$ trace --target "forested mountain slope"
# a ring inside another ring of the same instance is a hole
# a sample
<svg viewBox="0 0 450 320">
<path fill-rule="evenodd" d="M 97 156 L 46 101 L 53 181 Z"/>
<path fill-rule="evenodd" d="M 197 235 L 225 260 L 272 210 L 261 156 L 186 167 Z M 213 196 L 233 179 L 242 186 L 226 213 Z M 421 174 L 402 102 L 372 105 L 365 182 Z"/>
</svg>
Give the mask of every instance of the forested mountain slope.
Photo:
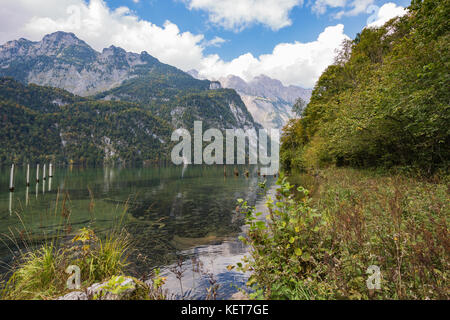
<svg viewBox="0 0 450 320">
<path fill-rule="evenodd" d="M 0 134 L 2 141 L 0 148 L 0 164 L 21 163 L 49 160 L 61 162 L 70 162 L 90 164 L 99 164 L 110 161 L 129 162 L 156 161 L 167 157 L 171 145 L 170 138 L 173 127 L 165 121 L 154 116 L 147 110 L 138 104 L 127 102 L 116 102 L 96 101 L 75 96 L 63 90 L 49 87 L 42 87 L 35 85 L 26 86 L 9 78 L 0 78 Z"/>
<path fill-rule="evenodd" d="M 125 81 L 122 85 L 108 91 L 102 92 L 94 96 L 95 99 L 134 102 L 147 107 L 151 112 L 172 124 L 176 129 L 181 127 L 189 129 L 193 128 L 194 121 L 199 120 L 204 122 L 204 127 L 222 129 L 239 128 L 246 129 L 260 126 L 254 122 L 253 118 L 239 96 L 234 90 L 226 89 L 218 89 L 210 90 L 210 80 L 197 80 L 186 74 L 181 78 L 178 74 L 175 78 L 168 74 L 159 78 L 146 76 Z"/>
<path fill-rule="evenodd" d="M 282 141 L 282 161 L 285 168 L 307 168 L 329 164 L 358 166 L 413 167 L 431 173 L 439 168 L 447 169 L 450 157 L 450 96 L 449 57 L 450 35 L 449 30 L 450 0 L 413 0 L 407 15 L 390 21 L 380 28 L 366 28 L 352 41 L 347 42 L 333 65 L 329 66 L 319 79 L 314 89 L 311 100 L 305 111 L 303 119 L 291 121 L 285 129 Z"/>
</svg>

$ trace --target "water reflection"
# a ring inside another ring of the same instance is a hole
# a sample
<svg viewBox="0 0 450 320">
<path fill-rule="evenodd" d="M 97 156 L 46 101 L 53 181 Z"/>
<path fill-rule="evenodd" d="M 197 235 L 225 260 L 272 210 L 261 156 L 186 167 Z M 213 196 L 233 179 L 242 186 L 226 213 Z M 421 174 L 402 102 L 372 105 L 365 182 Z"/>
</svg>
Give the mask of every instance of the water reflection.
<svg viewBox="0 0 450 320">
<path fill-rule="evenodd" d="M 138 250 L 146 259 L 145 263 L 132 256 L 137 274 L 149 274 L 152 268 L 159 267 L 168 275 L 167 287 L 180 295 L 177 282 L 170 270 L 179 257 L 183 257 L 186 274 L 183 280 L 184 294 L 189 294 L 191 298 L 202 298 L 206 293 L 206 286 L 210 281 L 210 274 L 220 283 L 219 297 L 227 297 L 236 289 L 230 288 L 229 283 L 235 280 L 237 284 L 244 283 L 247 276 L 227 271 L 226 266 L 238 262 L 247 251 L 237 239 L 243 231 L 244 216 L 236 211 L 236 199 L 240 198 L 247 199 L 250 204 L 262 205 L 265 200 L 257 183 L 264 180 L 257 175 L 257 168 L 239 168 L 240 173 L 249 170 L 249 175 L 242 174 L 238 177 L 234 176 L 232 167 L 227 168 L 229 175 L 225 178 L 223 166 L 200 166 L 190 165 L 186 167 L 126 168 L 78 168 L 73 166 L 52 171 L 54 177 L 35 184 L 35 199 L 29 200 L 25 168 L 18 168 L 16 186 L 19 197 L 0 192 L 0 233 L 7 233 L 9 229 L 22 229 L 21 222 L 16 216 L 11 214 L 14 208 L 23 208 L 23 210 L 16 209 L 30 233 L 51 235 L 66 232 L 62 207 L 70 211 L 70 221 L 74 231 L 86 225 L 94 228 L 99 232 L 104 232 L 112 228 L 118 220 L 122 219 Z M 0 171 L 0 184 L 8 184 L 9 172 Z M 0 260 L 8 254 L 7 249 L 0 243 Z M 203 267 L 201 273 L 195 266 L 199 261 Z M 267 186 L 273 186 L 274 180 L 268 179 Z M 56 184 L 57 191 L 52 191 L 53 184 Z M 96 204 L 91 211 L 93 200 Z M 125 205 L 128 209 L 124 216 Z M 21 205 L 25 199 L 26 206 Z"/>
<path fill-rule="evenodd" d="M 228 270 L 227 266 L 234 266 L 243 259 L 245 255 L 248 255 L 248 247 L 238 240 L 238 236 L 244 234 L 246 227 L 240 224 L 240 233 L 232 237 L 228 237 L 222 241 L 210 239 L 211 244 L 201 245 L 178 252 L 178 256 L 183 262 L 181 267 L 178 261 L 162 268 L 162 275 L 167 277 L 165 288 L 177 298 L 192 299 L 205 299 L 213 285 L 217 285 L 217 299 L 228 299 L 240 288 L 244 288 L 250 274 L 238 272 L 233 270 Z M 263 213 L 260 219 L 263 219 L 268 212 L 265 206 L 265 197 L 259 196 L 255 204 L 256 211 Z M 274 197 L 276 188 L 273 184 L 267 193 L 267 196 Z M 182 271 L 182 275 L 181 279 L 177 278 L 177 271 Z M 233 214 L 234 218 L 238 217 L 238 214 Z M 187 239 L 181 239 L 178 241 L 187 241 Z"/>
</svg>

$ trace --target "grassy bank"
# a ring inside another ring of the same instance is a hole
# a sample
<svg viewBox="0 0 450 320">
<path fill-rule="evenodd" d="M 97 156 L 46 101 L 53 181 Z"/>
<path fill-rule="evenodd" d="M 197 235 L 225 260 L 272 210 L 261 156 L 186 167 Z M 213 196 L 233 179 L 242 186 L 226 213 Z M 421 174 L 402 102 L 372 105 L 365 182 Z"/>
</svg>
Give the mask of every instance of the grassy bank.
<svg viewBox="0 0 450 320">
<path fill-rule="evenodd" d="M 87 288 L 97 283 L 107 283 L 104 287 L 104 293 L 119 294 L 130 287 L 120 287 L 129 264 L 128 257 L 132 249 L 128 235 L 124 230 L 119 232 L 115 230 L 103 237 L 97 237 L 93 230 L 82 228 L 69 242 L 61 239 L 49 242 L 37 248 L 27 248 L 19 257 L 11 271 L 11 275 L 7 282 L 3 284 L 0 293 L 0 298 L 10 300 L 22 300 L 39 299 L 48 300 L 55 299 L 73 291 L 85 292 Z M 153 286 L 133 278 L 137 289 L 124 299 L 163 299 L 164 295 L 161 289 L 164 279 L 155 276 Z M 69 266 L 77 266 L 80 271 L 80 287 L 72 290 L 68 285 L 68 280 L 74 270 L 68 270 Z"/>
<path fill-rule="evenodd" d="M 359 170 L 330 168 L 318 171 L 313 175 L 294 175 L 282 181 L 276 198 L 266 202 L 270 213 L 264 222 L 258 213 L 241 200 L 241 211 L 247 214 L 247 222 L 250 227 L 244 241 L 252 246 L 252 254 L 243 264 L 242 269 L 253 269 L 254 273 L 248 284 L 257 290 L 253 297 L 271 299 L 449 299 L 449 263 L 450 244 L 448 233 L 450 214 L 448 203 L 450 199 L 448 179 L 435 179 L 431 181 L 399 175 L 385 174 Z M 373 265 L 380 268 L 381 289 L 368 289 L 367 280 L 370 275 L 366 270 Z M 300 182 L 313 192 L 293 185 Z"/>
</svg>

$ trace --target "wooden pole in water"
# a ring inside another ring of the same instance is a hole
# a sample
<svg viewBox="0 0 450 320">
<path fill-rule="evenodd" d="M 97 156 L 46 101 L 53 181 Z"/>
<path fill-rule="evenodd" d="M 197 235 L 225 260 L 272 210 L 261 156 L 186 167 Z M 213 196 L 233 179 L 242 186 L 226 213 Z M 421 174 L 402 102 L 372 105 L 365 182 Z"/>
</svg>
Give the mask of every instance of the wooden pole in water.
<svg viewBox="0 0 450 320">
<path fill-rule="evenodd" d="M 37 164 L 36 175 L 36 181 L 38 184 L 40 180 L 39 179 L 39 164 Z"/>
<path fill-rule="evenodd" d="M 29 187 L 30 185 L 30 164 L 27 164 L 27 168 L 26 179 L 26 186 Z"/>
<path fill-rule="evenodd" d="M 9 197 L 9 212 L 11 216 L 12 214 L 12 210 L 13 196 L 13 192 L 10 192 Z"/>
<path fill-rule="evenodd" d="M 14 164 L 12 164 L 10 174 L 10 181 L 9 188 L 10 192 L 13 192 L 14 190 Z"/>
<path fill-rule="evenodd" d="M 43 180 L 46 180 L 46 165 L 44 162 L 43 169 Z"/>
</svg>

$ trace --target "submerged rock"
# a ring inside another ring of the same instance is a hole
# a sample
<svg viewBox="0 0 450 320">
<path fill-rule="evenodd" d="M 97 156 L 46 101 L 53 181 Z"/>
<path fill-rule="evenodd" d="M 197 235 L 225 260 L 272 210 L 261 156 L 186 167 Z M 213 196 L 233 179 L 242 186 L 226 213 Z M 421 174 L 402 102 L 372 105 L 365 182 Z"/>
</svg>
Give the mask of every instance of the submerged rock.
<svg viewBox="0 0 450 320">
<path fill-rule="evenodd" d="M 119 276 L 115 276 L 108 281 L 101 283 L 97 283 L 87 288 L 86 292 L 89 299 L 98 300 L 118 300 L 141 299 L 145 299 L 145 291 L 148 294 L 147 288 L 144 288 L 144 285 L 137 280 L 131 277 Z"/>
<path fill-rule="evenodd" d="M 88 297 L 86 293 L 84 292 L 78 291 L 74 291 L 58 298 L 57 300 L 88 300 Z"/>
<path fill-rule="evenodd" d="M 144 300 L 149 299 L 150 286 L 132 277 L 120 276 L 113 276 L 110 280 L 100 283 L 96 283 L 85 289 L 85 292 L 79 291 L 74 291 L 58 298 L 55 300 Z"/>
<path fill-rule="evenodd" d="M 247 295 L 240 291 L 239 291 L 235 293 L 231 296 L 230 300 L 249 300 L 249 297 Z"/>
</svg>

